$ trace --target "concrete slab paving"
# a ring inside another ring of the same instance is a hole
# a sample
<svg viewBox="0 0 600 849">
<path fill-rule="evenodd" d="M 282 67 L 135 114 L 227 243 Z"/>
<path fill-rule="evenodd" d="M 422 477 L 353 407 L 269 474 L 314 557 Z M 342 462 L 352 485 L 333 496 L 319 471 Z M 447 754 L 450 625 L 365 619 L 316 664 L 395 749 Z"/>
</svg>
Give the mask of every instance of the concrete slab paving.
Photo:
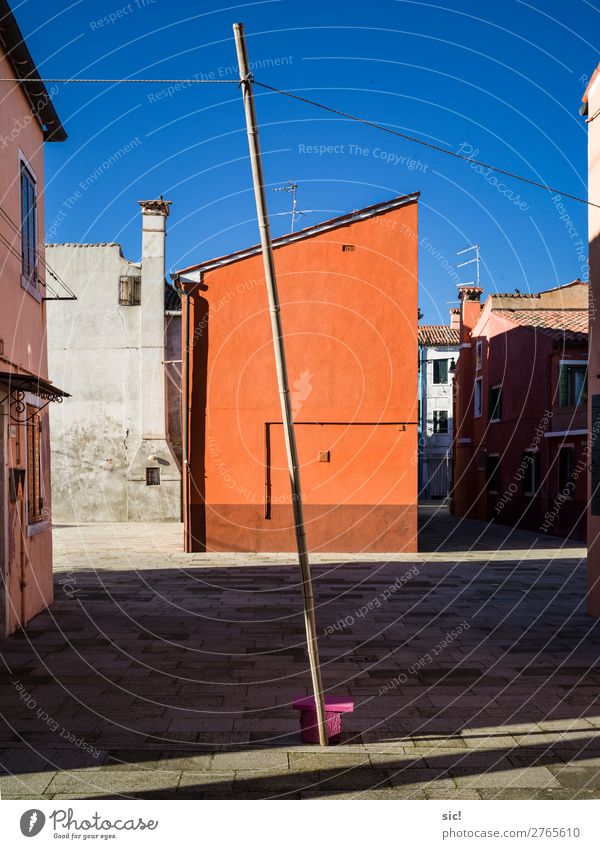
<svg viewBox="0 0 600 849">
<path fill-rule="evenodd" d="M 355 699 L 355 712 L 345 715 L 342 742 L 325 750 L 300 742 L 298 715 L 290 703 L 311 689 L 305 649 L 301 589 L 293 555 L 182 554 L 180 525 L 172 524 L 83 525 L 55 528 L 55 604 L 21 632 L 0 644 L 0 790 L 3 798 L 322 798 L 335 799 L 600 798 L 600 625 L 584 614 L 585 552 L 578 543 L 452 518 L 440 510 L 424 511 L 419 554 L 314 555 L 313 568 L 324 684 L 328 693 Z"/>
</svg>

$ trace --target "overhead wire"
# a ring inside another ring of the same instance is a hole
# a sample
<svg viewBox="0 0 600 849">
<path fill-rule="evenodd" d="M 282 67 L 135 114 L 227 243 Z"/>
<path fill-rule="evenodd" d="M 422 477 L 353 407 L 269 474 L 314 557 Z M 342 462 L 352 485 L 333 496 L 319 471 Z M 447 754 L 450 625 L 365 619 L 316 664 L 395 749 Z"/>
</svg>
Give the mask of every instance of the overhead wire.
<svg viewBox="0 0 600 849">
<path fill-rule="evenodd" d="M 546 183 L 536 181 L 494 165 L 480 161 L 469 156 L 442 146 L 399 131 L 373 121 L 357 116 L 288 91 L 279 89 L 257 80 L 252 80 L 254 84 L 268 90 L 347 119 L 404 139 L 426 147 L 433 150 L 490 170 L 508 177 L 589 206 L 600 208 L 600 205 L 589 200 L 573 194 L 550 186 Z"/>
<path fill-rule="evenodd" d="M 51 267 L 47 262 L 37 247 L 35 249 L 36 257 L 45 270 L 68 294 L 69 298 L 75 299 L 76 297 L 74 293 L 70 288 Z M 21 230 L 12 218 L 0 204 L 0 214 L 4 218 L 6 223 L 11 227 L 16 236 L 21 237 Z M 57 291 L 56 292 L 47 279 L 44 284 L 48 291 L 57 299 L 61 297 Z M 0 233 L 0 237 L 7 244 L 3 236 Z M 20 253 L 16 257 L 21 260 Z"/>
<path fill-rule="evenodd" d="M 29 76 L 22 78 L 0 78 L 0 82 L 11 82 L 21 84 L 25 82 L 42 83 L 125 83 L 158 84 L 234 84 L 239 85 L 239 79 L 218 79 L 220 80 L 191 78 L 187 79 L 148 79 L 126 78 L 42 78 Z"/>
<path fill-rule="evenodd" d="M 393 136 L 401 138 L 435 151 L 486 169 L 534 187 L 545 190 L 585 205 L 600 209 L 600 205 L 577 195 L 551 186 L 546 183 L 530 179 L 501 167 L 484 162 L 441 145 L 436 144 L 370 120 L 285 90 L 280 89 L 257 80 L 250 74 L 253 84 L 270 91 L 341 117 L 381 131 Z M 44 83 L 79 83 L 118 84 L 123 83 L 156 84 L 240 84 L 240 79 L 226 79 L 218 80 L 193 78 L 171 79 L 102 78 L 50 78 L 27 77 L 23 78 L 0 78 L 0 82 L 22 83 L 26 81 Z"/>
</svg>

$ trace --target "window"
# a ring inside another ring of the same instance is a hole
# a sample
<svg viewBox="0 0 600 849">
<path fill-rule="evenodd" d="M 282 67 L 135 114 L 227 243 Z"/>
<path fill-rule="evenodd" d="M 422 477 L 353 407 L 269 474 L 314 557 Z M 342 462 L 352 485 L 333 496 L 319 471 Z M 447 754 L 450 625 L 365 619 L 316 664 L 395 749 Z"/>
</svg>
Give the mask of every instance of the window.
<svg viewBox="0 0 600 849">
<path fill-rule="evenodd" d="M 350 252 L 355 250 L 355 245 L 351 244 L 343 244 L 342 247 L 342 251 L 345 252 Z"/>
<path fill-rule="evenodd" d="M 433 417 L 433 430 L 434 434 L 448 434 L 448 411 L 444 410 L 434 410 Z"/>
<path fill-rule="evenodd" d="M 523 454 L 521 467 L 523 471 L 522 486 L 524 495 L 535 495 L 540 484 L 541 476 L 541 457 L 539 451 L 527 451 Z"/>
<path fill-rule="evenodd" d="M 153 486 L 160 485 L 160 467 L 146 467 L 146 486 Z"/>
<path fill-rule="evenodd" d="M 502 414 L 502 385 L 491 387 L 489 397 L 489 417 L 490 421 L 497 421 L 501 420 Z"/>
<path fill-rule="evenodd" d="M 500 463 L 498 454 L 493 456 L 488 456 L 486 466 L 487 492 L 490 494 L 498 494 L 500 491 Z"/>
<path fill-rule="evenodd" d="M 448 384 L 448 359 L 437 359 L 433 361 L 433 384 Z"/>
<path fill-rule="evenodd" d="M 43 487 L 41 453 L 41 417 L 36 408 L 28 405 L 27 410 L 27 512 L 29 524 L 43 520 Z"/>
<path fill-rule="evenodd" d="M 479 338 L 476 343 L 476 370 L 481 370 L 482 366 L 482 357 L 483 341 Z"/>
<path fill-rule="evenodd" d="M 483 396 L 482 383 L 482 378 L 476 378 L 474 386 L 474 417 L 481 417 L 482 413 L 482 400 Z"/>
<path fill-rule="evenodd" d="M 587 363 L 580 361 L 563 361 L 560 365 L 560 394 L 559 405 L 562 407 L 573 406 L 587 402 Z"/>
<path fill-rule="evenodd" d="M 575 488 L 572 479 L 574 468 L 574 448 L 571 446 L 564 446 L 559 449 L 558 456 L 558 485 L 559 493 L 569 496 Z"/>
<path fill-rule="evenodd" d="M 119 301 L 120 305 L 129 306 L 136 306 L 141 304 L 141 278 L 138 276 L 121 276 L 120 280 Z"/>
<path fill-rule="evenodd" d="M 36 187 L 35 180 L 25 164 L 21 161 L 21 264 L 23 277 L 37 289 L 37 244 L 36 221 Z"/>
</svg>

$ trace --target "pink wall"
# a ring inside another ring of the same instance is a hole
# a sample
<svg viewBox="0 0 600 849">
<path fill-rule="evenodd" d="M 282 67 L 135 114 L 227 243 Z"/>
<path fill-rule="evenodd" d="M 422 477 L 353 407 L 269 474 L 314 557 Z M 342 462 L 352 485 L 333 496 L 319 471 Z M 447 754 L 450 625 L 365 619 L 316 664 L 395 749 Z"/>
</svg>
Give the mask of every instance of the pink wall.
<svg viewBox="0 0 600 849">
<path fill-rule="evenodd" d="M 9 599 L 3 598 L 0 619 L 0 632 L 9 633 L 36 614 L 52 601 L 52 549 L 49 517 L 50 505 L 50 468 L 47 411 L 42 420 L 43 446 L 44 507 L 46 521 L 27 527 L 25 499 L 11 502 L 8 491 L 8 470 L 14 467 L 27 468 L 26 426 L 15 423 L 5 415 L 1 418 L 3 480 L 1 521 L 4 527 L 2 561 L 9 590 Z M 2 300 L 0 315 L 0 371 L 47 377 L 47 355 L 45 335 L 46 303 L 32 295 L 21 286 L 20 235 L 0 213 L 0 232 L 11 248 L 0 242 L 0 289 Z M 37 222 L 38 246 L 43 251 L 43 196 L 44 174 L 42 131 L 21 88 L 4 84 L 2 88 L 0 116 L 0 207 L 16 226 L 20 226 L 20 160 L 24 156 L 37 181 Z M 0 55 L 0 77 L 14 77 L 14 71 L 4 55 Z M 44 274 L 41 268 L 40 294 L 44 294 Z M 0 399 L 6 395 L 7 389 L 0 385 Z M 8 401 L 2 412 L 8 412 Z M 38 403 L 33 395 L 29 400 Z"/>
</svg>

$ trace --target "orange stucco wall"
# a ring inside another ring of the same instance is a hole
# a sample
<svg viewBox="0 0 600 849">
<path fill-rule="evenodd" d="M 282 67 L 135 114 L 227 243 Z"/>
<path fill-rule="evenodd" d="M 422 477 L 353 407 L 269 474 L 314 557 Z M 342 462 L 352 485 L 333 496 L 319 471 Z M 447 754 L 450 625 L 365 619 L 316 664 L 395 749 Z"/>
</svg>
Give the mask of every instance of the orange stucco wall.
<svg viewBox="0 0 600 849">
<path fill-rule="evenodd" d="M 363 221 L 358 221 L 276 249 L 275 260 L 281 302 L 291 396 L 296 425 L 309 548 L 326 551 L 379 551 L 416 550 L 417 456 L 417 202 Z M 191 485 L 187 487 L 188 550 L 217 550 L 292 551 L 294 547 L 291 501 L 261 255 L 255 256 L 206 272 L 190 299 L 190 455 Z"/>
<path fill-rule="evenodd" d="M 11 420 L 9 402 L 2 404 L 0 421 L 1 461 L 3 469 L 2 492 L 2 568 L 8 591 L 1 589 L 0 632 L 10 633 L 45 607 L 52 599 L 52 556 L 50 521 L 50 466 L 47 413 L 43 418 L 44 508 L 48 518 L 35 528 L 27 526 L 25 499 L 14 501 L 9 498 L 8 483 L 9 468 L 26 468 L 26 427 Z M 20 268 L 20 237 L 4 216 L 0 214 L 0 232 L 11 248 L 2 241 L 0 245 L 0 289 L 2 300 L 0 315 L 0 335 L 3 351 L 0 355 L 0 371 L 26 373 L 47 377 L 47 355 L 45 334 L 46 303 L 30 295 L 21 285 Z M 44 183 L 43 140 L 41 129 L 21 88 L 5 85 L 2 90 L 2 103 L 0 111 L 0 204 L 4 213 L 19 227 L 20 223 L 20 159 L 25 158 L 36 179 L 38 192 L 37 227 L 39 246 L 43 251 L 43 187 Z M 14 77 L 14 72 L 4 55 L 0 54 L 0 77 Z M 41 267 L 41 293 L 44 294 L 44 273 Z M 0 398 L 5 398 L 7 389 L 0 385 Z"/>
</svg>

